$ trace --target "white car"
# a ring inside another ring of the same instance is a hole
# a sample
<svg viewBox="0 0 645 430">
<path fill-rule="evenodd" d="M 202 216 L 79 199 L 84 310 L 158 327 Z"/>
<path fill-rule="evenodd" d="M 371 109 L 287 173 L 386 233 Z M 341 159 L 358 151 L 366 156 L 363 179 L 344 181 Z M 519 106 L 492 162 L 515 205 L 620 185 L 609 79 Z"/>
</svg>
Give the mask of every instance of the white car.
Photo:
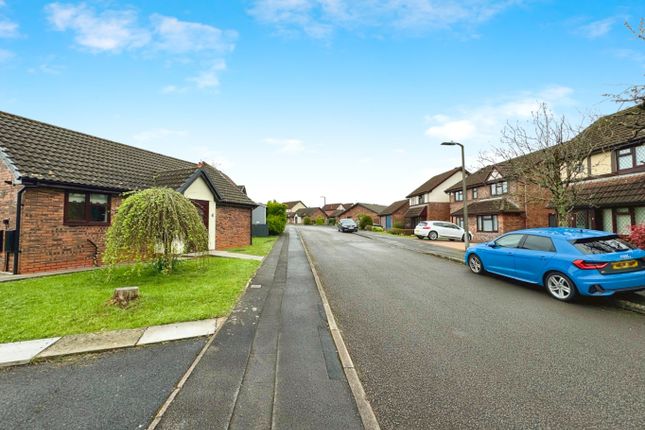
<svg viewBox="0 0 645 430">
<path fill-rule="evenodd" d="M 414 228 L 414 235 L 420 239 L 427 238 L 431 240 L 435 240 L 441 238 L 453 240 L 458 240 L 465 241 L 465 230 L 457 225 L 449 222 L 441 221 L 422 221 Z M 472 240 L 472 234 L 469 233 L 469 240 Z"/>
</svg>

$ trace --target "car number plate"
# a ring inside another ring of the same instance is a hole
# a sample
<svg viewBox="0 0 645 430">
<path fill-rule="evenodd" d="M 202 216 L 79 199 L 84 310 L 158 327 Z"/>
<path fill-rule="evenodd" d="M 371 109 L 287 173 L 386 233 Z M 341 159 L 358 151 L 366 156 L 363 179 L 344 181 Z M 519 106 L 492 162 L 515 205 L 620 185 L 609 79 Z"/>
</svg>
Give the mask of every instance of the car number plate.
<svg viewBox="0 0 645 430">
<path fill-rule="evenodd" d="M 623 269 L 634 268 L 638 266 L 638 261 L 634 260 L 630 260 L 632 261 L 628 261 L 612 263 L 612 269 Z"/>
</svg>

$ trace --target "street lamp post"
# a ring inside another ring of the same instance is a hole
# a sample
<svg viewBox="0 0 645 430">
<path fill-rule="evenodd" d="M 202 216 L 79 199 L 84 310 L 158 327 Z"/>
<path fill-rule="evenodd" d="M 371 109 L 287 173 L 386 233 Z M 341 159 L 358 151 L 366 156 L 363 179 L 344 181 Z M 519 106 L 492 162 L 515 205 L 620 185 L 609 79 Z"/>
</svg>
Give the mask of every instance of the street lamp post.
<svg viewBox="0 0 645 430">
<path fill-rule="evenodd" d="M 470 238 L 468 217 L 467 198 L 466 174 L 465 163 L 464 146 L 460 143 L 452 141 L 448 142 L 442 142 L 441 145 L 448 146 L 453 146 L 458 145 L 461 149 L 462 171 L 462 182 L 463 204 L 463 210 L 465 237 L 465 249 L 468 250 L 470 243 Z"/>
<path fill-rule="evenodd" d="M 323 207 L 326 206 L 326 196 L 321 196 L 319 197 L 323 199 Z"/>
</svg>

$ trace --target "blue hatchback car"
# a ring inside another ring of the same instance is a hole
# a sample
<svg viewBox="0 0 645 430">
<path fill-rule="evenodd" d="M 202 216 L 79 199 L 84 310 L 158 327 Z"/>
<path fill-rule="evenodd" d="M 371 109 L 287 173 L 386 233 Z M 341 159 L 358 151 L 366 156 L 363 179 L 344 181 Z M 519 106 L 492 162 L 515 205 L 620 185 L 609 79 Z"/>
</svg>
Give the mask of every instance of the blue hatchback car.
<svg viewBox="0 0 645 430">
<path fill-rule="evenodd" d="M 469 248 L 465 255 L 465 262 L 473 273 L 478 274 L 489 272 L 531 283 L 545 286 L 551 296 L 562 301 L 571 301 L 579 295 L 590 296 L 608 296 L 620 291 L 632 291 L 645 289 L 645 251 L 621 239 L 617 235 L 595 230 L 556 227 L 558 228 L 537 228 L 514 231 L 503 235 L 491 242 L 479 244 Z"/>
</svg>

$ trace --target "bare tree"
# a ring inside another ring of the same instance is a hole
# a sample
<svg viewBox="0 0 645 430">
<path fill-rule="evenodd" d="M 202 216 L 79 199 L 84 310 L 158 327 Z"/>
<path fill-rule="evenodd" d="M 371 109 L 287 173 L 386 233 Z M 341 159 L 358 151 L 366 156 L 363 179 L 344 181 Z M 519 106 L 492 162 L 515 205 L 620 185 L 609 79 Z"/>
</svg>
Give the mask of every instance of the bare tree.
<svg viewBox="0 0 645 430">
<path fill-rule="evenodd" d="M 590 155 L 599 149 L 598 141 L 593 135 L 599 131 L 594 128 L 573 127 L 564 116 L 556 117 L 544 102 L 532 115 L 531 120 L 525 125 L 519 123 L 509 124 L 502 130 L 501 145 L 484 154 L 480 154 L 480 159 L 483 163 L 497 165 L 504 176 L 515 182 L 517 200 L 526 202 L 542 203 L 553 208 L 557 215 L 559 225 L 565 226 L 574 208 L 584 202 L 580 201 L 577 189 L 573 184 L 586 176 Z"/>
</svg>

